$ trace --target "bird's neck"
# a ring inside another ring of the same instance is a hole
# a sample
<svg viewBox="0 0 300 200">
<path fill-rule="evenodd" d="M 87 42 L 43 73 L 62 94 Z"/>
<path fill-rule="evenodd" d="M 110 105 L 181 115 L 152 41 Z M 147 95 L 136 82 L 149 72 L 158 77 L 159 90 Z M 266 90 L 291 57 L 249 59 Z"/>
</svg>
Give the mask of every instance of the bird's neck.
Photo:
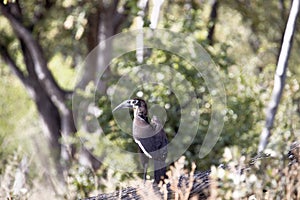
<svg viewBox="0 0 300 200">
<path fill-rule="evenodd" d="M 143 120 L 148 123 L 149 123 L 147 114 L 143 112 L 142 113 L 139 109 L 135 109 L 134 112 L 134 118 L 137 119 Z"/>
<path fill-rule="evenodd" d="M 136 117 L 140 118 L 146 122 L 149 123 L 148 118 L 147 116 L 143 115 L 139 115 Z"/>
</svg>

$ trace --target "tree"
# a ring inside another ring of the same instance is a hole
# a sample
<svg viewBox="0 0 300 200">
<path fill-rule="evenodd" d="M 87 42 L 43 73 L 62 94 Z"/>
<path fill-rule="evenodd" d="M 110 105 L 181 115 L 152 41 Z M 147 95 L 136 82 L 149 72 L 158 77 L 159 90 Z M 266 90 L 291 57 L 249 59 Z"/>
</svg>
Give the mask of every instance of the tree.
<svg viewBox="0 0 300 200">
<path fill-rule="evenodd" d="M 0 42 L 0 53 L 3 59 L 10 68 L 23 84 L 36 105 L 45 128 L 45 132 L 49 139 L 49 147 L 52 151 L 58 169 L 61 169 L 59 160 L 61 160 L 66 164 L 71 160 L 75 152 L 74 146 L 59 141 L 74 135 L 76 128 L 74 124 L 72 111 L 68 103 L 70 102 L 73 91 L 68 91 L 59 86 L 52 73 L 48 68 L 48 62 L 52 49 L 45 48 L 42 44 L 43 40 L 41 34 L 36 31 L 41 25 L 47 26 L 47 17 L 51 19 L 50 14 L 51 10 L 59 10 L 64 7 L 59 2 L 48 0 L 36 4 L 32 1 L 34 9 L 30 14 L 31 9 L 30 5 L 17 0 L 12 2 L 1 1 L 0 5 L 1 13 L 9 22 L 13 30 L 13 33 L 5 34 Z M 100 42 L 117 33 L 127 17 L 129 7 L 126 4 L 123 13 L 118 11 L 119 1 L 115 0 L 110 2 L 104 1 L 90 3 L 76 4 L 84 10 L 84 6 L 88 7 L 93 5 L 93 9 L 88 12 L 88 18 L 86 37 L 87 50 L 91 50 Z M 17 64 L 16 57 L 12 55 L 10 48 L 11 42 L 17 40 L 19 44 L 25 68 Z M 87 70 L 87 76 L 84 80 L 87 82 L 82 83 L 83 88 L 89 81 L 95 80 L 96 68 Z M 109 46 L 100 53 L 100 59 L 109 59 Z M 102 93 L 105 93 L 106 87 L 105 81 L 100 84 Z M 100 165 L 94 159 L 93 166 L 96 167 Z M 74 8 L 73 5 L 69 5 L 68 9 Z M 112 24 L 109 19 L 114 19 Z M 63 20 L 62 17 L 57 20 Z"/>
<path fill-rule="evenodd" d="M 66 103 L 68 92 L 61 89 L 56 82 L 47 67 L 47 62 L 40 44 L 37 39 L 33 36 L 32 31 L 34 27 L 33 23 L 25 27 L 22 11 L 19 3 L 17 0 L 16 3 L 10 3 L 6 5 L 1 1 L 1 12 L 9 21 L 14 31 L 16 37 L 20 44 L 26 69 L 26 73 L 24 73 L 16 63 L 16 62 L 10 54 L 8 49 L 8 45 L 1 41 L 1 55 L 11 69 L 22 82 L 34 101 L 35 101 L 42 120 L 45 125 L 45 132 L 48 134 L 50 147 L 54 150 L 53 154 L 56 161 L 58 161 L 63 151 L 63 159 L 68 160 L 69 153 L 66 148 L 64 151 L 58 141 L 62 134 L 69 135 L 76 130 L 71 120 L 72 115 L 71 111 L 67 108 Z M 49 9 L 54 4 L 45 4 L 44 6 Z"/>
</svg>

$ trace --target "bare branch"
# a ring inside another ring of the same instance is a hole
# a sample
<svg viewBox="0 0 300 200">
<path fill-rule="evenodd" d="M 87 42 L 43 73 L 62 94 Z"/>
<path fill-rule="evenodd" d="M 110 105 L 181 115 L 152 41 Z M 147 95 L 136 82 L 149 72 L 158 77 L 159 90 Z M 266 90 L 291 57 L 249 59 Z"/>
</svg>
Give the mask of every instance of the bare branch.
<svg viewBox="0 0 300 200">
<path fill-rule="evenodd" d="M 157 0 L 153 1 L 153 6 L 151 15 L 150 20 L 151 21 L 150 28 L 155 29 L 157 26 L 159 18 L 159 16 L 162 4 L 163 4 L 164 0 Z"/>
<path fill-rule="evenodd" d="M 286 15 L 285 16 L 286 10 L 286 9 L 284 0 L 279 0 L 279 8 L 281 12 L 281 15 L 282 19 L 285 19 Z"/>
<path fill-rule="evenodd" d="M 213 39 L 215 30 L 215 26 L 217 19 L 217 12 L 219 3 L 218 0 L 214 0 L 212 6 L 210 15 L 209 26 L 207 39 L 208 39 L 210 45 L 213 45 L 214 41 Z"/>
<path fill-rule="evenodd" d="M 262 152 L 265 148 L 268 142 L 268 138 L 269 138 L 271 134 L 271 130 L 278 107 L 282 94 L 285 82 L 286 75 L 286 71 L 288 66 L 288 60 L 290 55 L 290 51 L 292 46 L 293 37 L 295 30 L 296 21 L 299 10 L 299 0 L 293 0 L 288 20 L 284 34 L 283 41 L 277 65 L 276 74 L 275 74 L 273 91 L 272 92 L 272 96 L 267 109 L 266 116 L 266 123 L 264 128 L 261 134 L 260 141 L 258 149 L 258 152 Z"/>
</svg>

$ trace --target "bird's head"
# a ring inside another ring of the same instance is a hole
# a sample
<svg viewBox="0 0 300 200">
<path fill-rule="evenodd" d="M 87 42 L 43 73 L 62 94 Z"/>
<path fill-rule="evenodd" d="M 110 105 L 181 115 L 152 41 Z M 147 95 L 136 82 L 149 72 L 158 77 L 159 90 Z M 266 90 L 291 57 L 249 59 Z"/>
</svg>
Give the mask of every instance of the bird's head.
<svg viewBox="0 0 300 200">
<path fill-rule="evenodd" d="M 130 108 L 134 110 L 134 115 L 137 116 L 137 115 L 143 117 L 147 117 L 147 106 L 146 102 L 142 99 L 138 98 L 134 98 L 134 99 L 125 100 L 115 108 L 114 107 L 113 112 L 119 109 L 124 108 Z"/>
</svg>

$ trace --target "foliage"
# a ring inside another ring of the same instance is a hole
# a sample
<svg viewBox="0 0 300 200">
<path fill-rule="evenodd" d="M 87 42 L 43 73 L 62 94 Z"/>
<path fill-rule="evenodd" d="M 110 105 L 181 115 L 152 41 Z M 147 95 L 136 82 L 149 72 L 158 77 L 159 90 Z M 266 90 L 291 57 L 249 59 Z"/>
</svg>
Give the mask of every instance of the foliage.
<svg viewBox="0 0 300 200">
<path fill-rule="evenodd" d="M 211 179 L 213 183 L 211 187 L 211 199 L 289 199 L 296 199 L 300 197 L 297 189 L 299 186 L 299 163 L 295 163 L 291 164 L 287 159 L 287 153 L 280 155 L 276 155 L 272 153 L 273 155 L 267 157 L 263 157 L 256 160 L 251 159 L 249 156 L 242 156 L 237 147 L 226 148 L 223 157 L 229 169 L 225 169 L 212 167 Z"/>
<path fill-rule="evenodd" d="M 2 171 L 0 171 L 1 189 L 0 187 L 1 198 L 6 199 L 27 199 L 29 194 L 29 190 L 30 186 L 27 182 L 25 176 L 26 178 L 27 168 L 27 161 L 26 157 L 21 158 L 22 154 L 19 148 L 18 152 L 17 150 L 12 154 L 6 154 L 6 159 L 1 161 L 5 163 L 2 163 L 4 167 L 0 169 Z"/>
</svg>

